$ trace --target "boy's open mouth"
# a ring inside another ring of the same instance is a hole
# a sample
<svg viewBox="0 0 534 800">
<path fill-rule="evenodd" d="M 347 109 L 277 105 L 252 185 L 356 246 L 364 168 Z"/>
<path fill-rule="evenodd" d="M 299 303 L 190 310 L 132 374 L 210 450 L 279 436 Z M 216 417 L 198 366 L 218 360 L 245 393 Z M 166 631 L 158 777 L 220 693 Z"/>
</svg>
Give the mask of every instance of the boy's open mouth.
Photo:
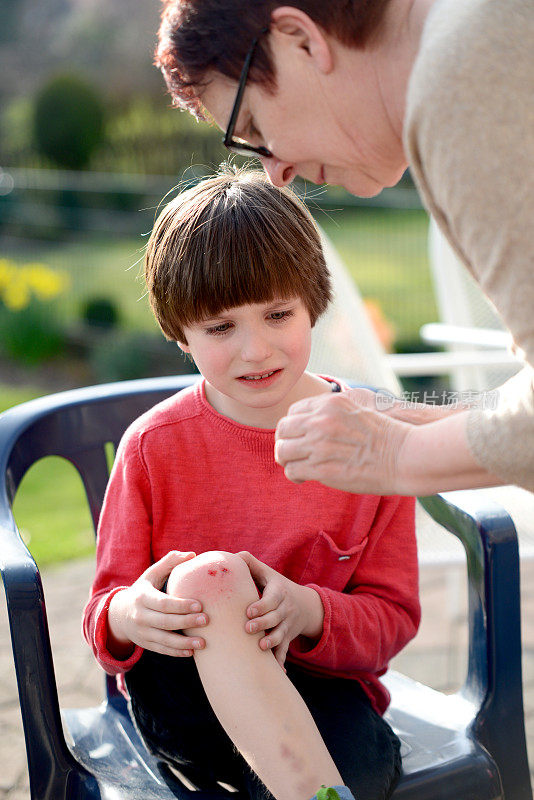
<svg viewBox="0 0 534 800">
<path fill-rule="evenodd" d="M 282 371 L 279 369 L 271 370 L 259 373 L 253 373 L 245 375 L 239 377 L 238 380 L 250 382 L 260 382 L 265 381 L 275 375 Z"/>
</svg>

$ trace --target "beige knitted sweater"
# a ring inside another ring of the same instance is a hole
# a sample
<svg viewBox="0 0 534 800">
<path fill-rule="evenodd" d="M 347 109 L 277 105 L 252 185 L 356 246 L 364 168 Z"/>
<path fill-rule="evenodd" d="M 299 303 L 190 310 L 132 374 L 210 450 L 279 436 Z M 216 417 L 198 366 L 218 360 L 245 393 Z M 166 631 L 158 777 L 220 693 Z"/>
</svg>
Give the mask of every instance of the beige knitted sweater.
<svg viewBox="0 0 534 800">
<path fill-rule="evenodd" d="M 427 18 L 420 47 L 409 84 L 404 136 L 409 162 L 424 201 L 455 250 L 499 312 L 525 356 L 526 368 L 500 388 L 498 409 L 490 411 L 470 410 L 468 422 L 468 441 L 476 461 L 508 483 L 515 483 L 534 491 L 534 4 L 533 0 L 436 0 Z"/>
</svg>

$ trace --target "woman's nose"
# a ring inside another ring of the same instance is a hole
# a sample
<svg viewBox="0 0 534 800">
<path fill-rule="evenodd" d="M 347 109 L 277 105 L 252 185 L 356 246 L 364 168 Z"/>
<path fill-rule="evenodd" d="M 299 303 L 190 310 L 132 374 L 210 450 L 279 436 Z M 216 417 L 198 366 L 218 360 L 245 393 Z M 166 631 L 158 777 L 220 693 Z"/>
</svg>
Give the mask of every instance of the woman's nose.
<svg viewBox="0 0 534 800">
<path fill-rule="evenodd" d="M 290 184 L 295 177 L 297 173 L 294 165 L 280 160 L 274 156 L 270 158 L 261 158 L 262 164 L 272 184 L 278 187 L 282 187 Z"/>
</svg>

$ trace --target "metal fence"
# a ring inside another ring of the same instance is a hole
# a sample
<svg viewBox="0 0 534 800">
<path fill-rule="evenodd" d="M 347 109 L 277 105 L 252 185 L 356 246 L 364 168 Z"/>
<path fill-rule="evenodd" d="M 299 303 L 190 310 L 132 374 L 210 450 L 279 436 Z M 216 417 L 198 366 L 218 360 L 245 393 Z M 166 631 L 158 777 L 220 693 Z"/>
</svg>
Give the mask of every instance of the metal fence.
<svg viewBox="0 0 534 800">
<path fill-rule="evenodd" d="M 166 175 L 121 174 L 94 172 L 73 172 L 44 169 L 0 169 L 0 259 L 7 258 L 14 264 L 40 262 L 69 275 L 70 289 L 57 308 L 57 314 L 72 328 L 80 318 L 84 304 L 95 297 L 110 297 L 119 309 L 122 327 L 129 331 L 156 332 L 141 283 L 136 280 L 147 235 L 151 230 L 158 207 L 177 192 L 204 177 L 199 167 L 189 170 L 176 181 Z M 321 188 L 298 183 L 295 187 L 332 241 L 365 298 L 384 344 L 411 351 L 417 348 L 418 330 L 421 325 L 437 319 L 428 265 L 426 238 L 426 219 L 415 188 L 408 181 L 371 199 L 359 199 L 337 188 Z"/>
<path fill-rule="evenodd" d="M 167 175 L 121 174 L 88 171 L 84 172 L 44 169 L 0 168 L 0 233 L 32 235 L 32 231 L 49 229 L 56 232 L 77 230 L 102 233 L 129 234 L 144 230 L 152 222 L 155 210 L 163 198 L 172 195 L 176 190 L 185 188 L 206 176 L 201 167 L 192 167 L 175 182 Z M 384 190 L 377 198 L 361 199 L 335 188 L 309 191 L 305 184 L 297 183 L 295 187 L 300 196 L 313 198 L 312 208 L 325 209 L 355 207 L 408 210 L 421 209 L 421 204 L 415 188 L 408 184 Z"/>
</svg>

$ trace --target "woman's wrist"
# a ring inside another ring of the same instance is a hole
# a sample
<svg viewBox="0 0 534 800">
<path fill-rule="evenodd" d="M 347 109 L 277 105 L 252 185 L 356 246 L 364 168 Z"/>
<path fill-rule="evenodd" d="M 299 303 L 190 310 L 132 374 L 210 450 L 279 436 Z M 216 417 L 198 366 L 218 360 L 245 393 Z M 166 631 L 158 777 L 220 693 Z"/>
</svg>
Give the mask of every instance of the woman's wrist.
<svg viewBox="0 0 534 800">
<path fill-rule="evenodd" d="M 476 461 L 468 444 L 466 426 L 468 411 L 461 413 L 454 413 L 445 417 L 423 425 L 413 425 L 408 432 L 397 455 L 396 475 L 397 493 L 407 495 L 424 496 L 451 490 L 493 486 L 502 484 L 502 480 L 488 471 Z"/>
<path fill-rule="evenodd" d="M 433 405 L 421 403 L 410 402 L 406 402 L 398 400 L 391 408 L 383 412 L 392 418 L 418 426 L 428 424 L 451 416 L 465 411 L 466 407 L 447 405 Z"/>
</svg>

